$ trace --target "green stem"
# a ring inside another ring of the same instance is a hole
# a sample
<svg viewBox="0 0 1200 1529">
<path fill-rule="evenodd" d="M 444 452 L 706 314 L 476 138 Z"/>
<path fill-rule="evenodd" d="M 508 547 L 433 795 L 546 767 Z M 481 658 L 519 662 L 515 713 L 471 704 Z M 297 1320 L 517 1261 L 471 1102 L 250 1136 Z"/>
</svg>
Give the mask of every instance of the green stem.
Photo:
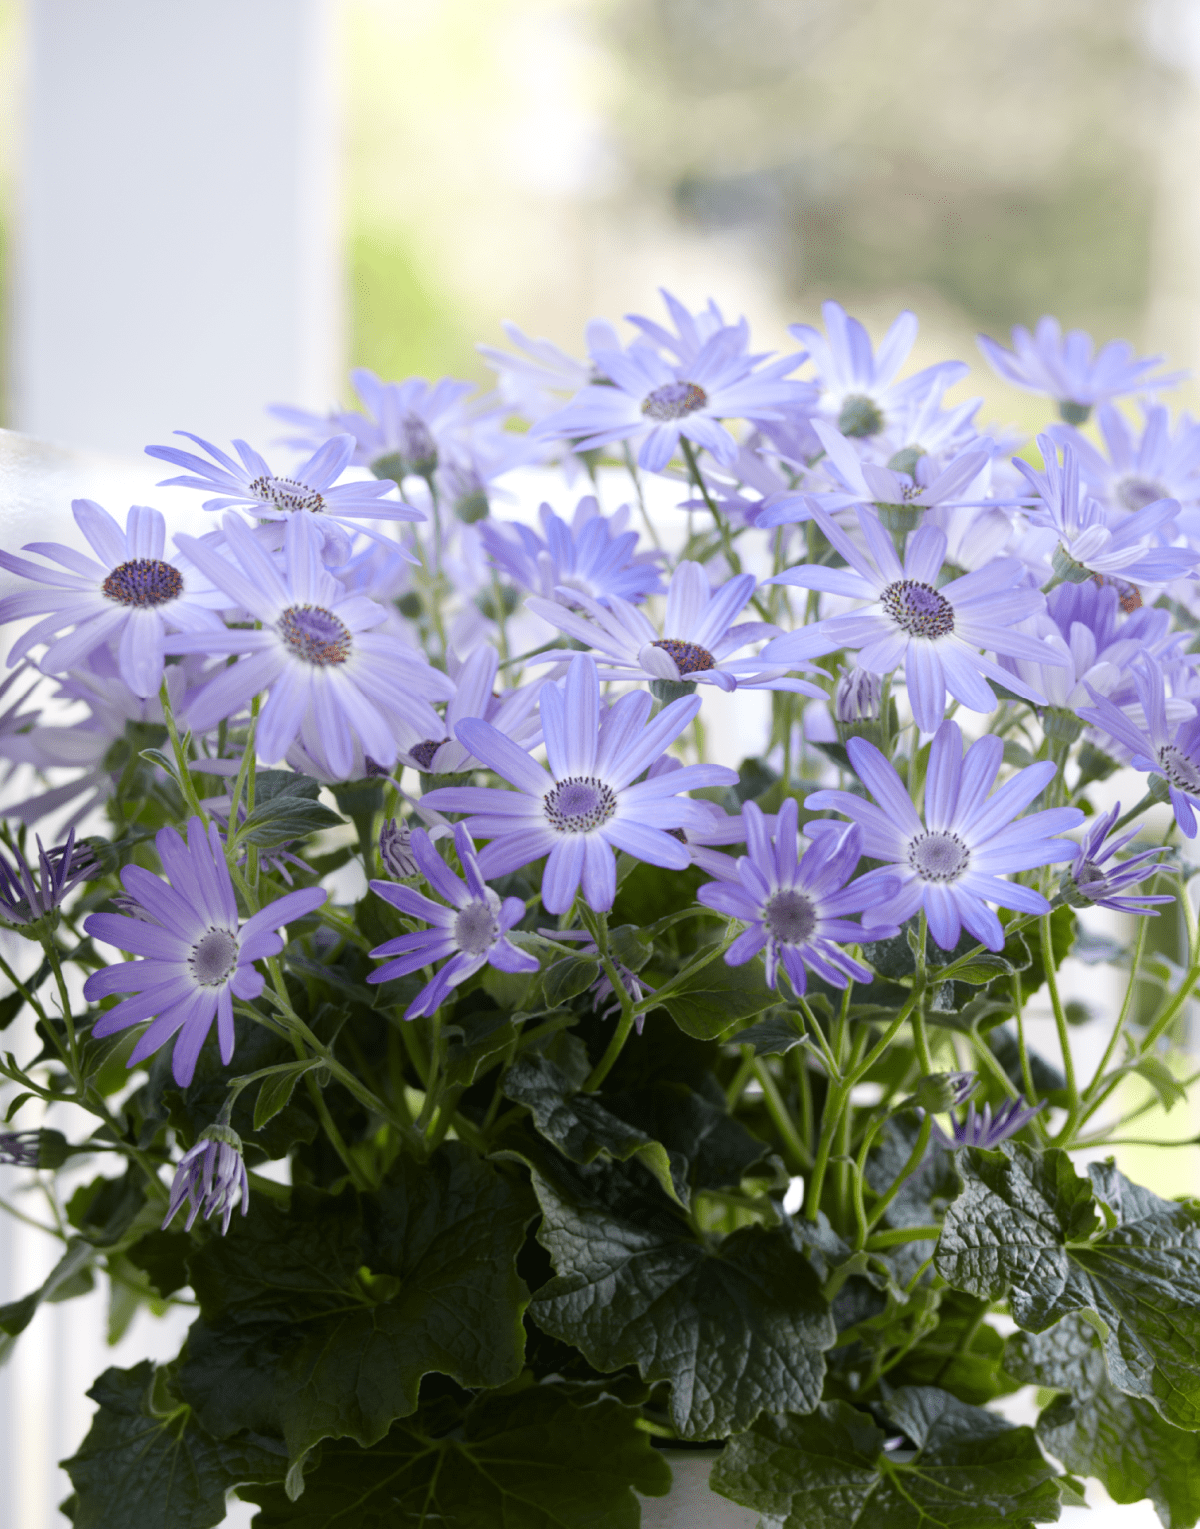
<svg viewBox="0 0 1200 1529">
<path fill-rule="evenodd" d="M 648 533 L 656 548 L 660 549 L 662 545 L 652 519 L 649 514 L 646 506 L 640 477 L 630 445 L 627 440 L 623 445 L 625 462 L 633 484 L 640 511 Z"/>
<path fill-rule="evenodd" d="M 208 817 L 201 805 L 191 776 L 190 763 L 182 744 L 172 709 L 167 679 L 165 675 L 160 688 L 160 698 L 165 722 L 175 757 L 181 788 L 191 813 L 198 817 L 207 827 Z"/>
<path fill-rule="evenodd" d="M 1018 1047 L 1023 1086 L 1027 1101 L 1033 1103 L 1035 1093 L 1027 1044 L 1023 1014 L 1023 997 L 1019 974 L 1014 974 L 1010 979 L 1014 1010 L 1017 1026 Z"/>
<path fill-rule="evenodd" d="M 798 1135 L 774 1078 L 764 1058 L 755 1058 L 753 1065 L 754 1075 L 762 1088 L 764 1103 L 782 1139 L 786 1151 L 793 1158 L 793 1171 L 811 1169 L 814 1160 L 811 1153 Z"/>
<path fill-rule="evenodd" d="M 924 996 L 926 980 L 927 917 L 923 907 L 918 920 L 917 945 L 915 960 L 914 993 L 919 987 L 920 995 L 912 1010 L 912 1028 L 917 1060 L 923 1076 L 927 1076 L 934 1072 L 927 1034 L 924 1013 Z"/>
<path fill-rule="evenodd" d="M 933 1121 L 932 1116 L 927 1113 L 922 1121 L 916 1140 L 905 1164 L 889 1188 L 880 1198 L 867 1221 L 867 1230 L 869 1234 L 882 1217 L 908 1178 L 916 1169 L 924 1157 L 932 1131 Z M 866 1238 L 859 1246 L 864 1246 Z"/>
<path fill-rule="evenodd" d="M 1084 1092 L 1083 1099 L 1085 1106 L 1089 1104 L 1099 1089 L 1125 1028 L 1135 995 L 1138 971 L 1144 954 L 1149 919 L 1140 918 L 1138 928 L 1138 935 L 1130 968 L 1127 986 L 1120 1013 L 1105 1051 L 1091 1079 Z M 1083 1116 L 1084 1121 L 1091 1116 L 1089 1110 Z"/>
<path fill-rule="evenodd" d="M 1050 915 L 1043 915 L 1040 920 L 1042 959 L 1053 1010 L 1063 1062 L 1068 1098 L 1068 1116 L 1061 1133 L 1063 1139 L 1069 1139 L 1079 1115 L 1080 1101 L 1068 1028 L 1059 992 L 1053 951 Z M 1030 1096 L 1030 1104 L 1036 1101 Z"/>
</svg>

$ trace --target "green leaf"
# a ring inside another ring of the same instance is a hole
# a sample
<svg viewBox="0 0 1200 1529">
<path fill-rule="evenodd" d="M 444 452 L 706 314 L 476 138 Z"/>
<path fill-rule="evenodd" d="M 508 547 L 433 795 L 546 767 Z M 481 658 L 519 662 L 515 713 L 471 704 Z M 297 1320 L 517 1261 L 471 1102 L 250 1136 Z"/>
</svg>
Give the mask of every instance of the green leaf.
<svg viewBox="0 0 1200 1529">
<path fill-rule="evenodd" d="M 723 1036 L 738 1021 L 750 1018 L 779 1003 L 779 995 L 764 983 L 760 964 L 756 961 L 733 967 L 726 965 L 722 957 L 717 957 L 677 986 L 673 986 L 661 1000 L 681 1030 L 696 1038 L 708 1040 Z"/>
<path fill-rule="evenodd" d="M 15 1345 L 15 1338 L 26 1329 L 42 1303 L 84 1294 L 92 1288 L 90 1269 L 95 1255 L 95 1249 L 82 1238 L 71 1238 L 63 1255 L 39 1288 L 19 1300 L 0 1307 L 0 1365 L 6 1361 Z"/>
<path fill-rule="evenodd" d="M 542 975 L 542 988 L 546 1003 L 550 1008 L 565 1004 L 583 992 L 599 979 L 601 965 L 596 958 L 571 955 L 554 962 Z"/>
<path fill-rule="evenodd" d="M 25 1000 L 22 994 L 15 991 L 0 1000 L 0 1032 L 8 1027 L 20 1012 Z"/>
<path fill-rule="evenodd" d="M 782 1012 L 757 1022 L 747 1029 L 728 1037 L 731 1044 L 752 1045 L 756 1056 L 784 1054 L 797 1045 L 807 1041 L 803 1030 L 789 1014 Z"/>
<path fill-rule="evenodd" d="M 1017 969 L 1002 956 L 983 953 L 973 957 L 965 964 L 956 964 L 949 967 L 932 971 L 928 976 L 931 983 L 952 980 L 974 986 L 983 986 L 1000 976 L 1011 976 Z"/>
<path fill-rule="evenodd" d="M 75 1489 L 72 1512 L 75 1529 L 206 1529 L 225 1520 L 227 1490 L 240 1483 L 281 1478 L 287 1463 L 278 1441 L 242 1436 L 221 1443 L 200 1429 L 190 1409 L 163 1397 L 162 1375 L 146 1360 L 131 1370 L 107 1369 L 87 1394 L 100 1407 L 78 1452 L 64 1463 Z"/>
<path fill-rule="evenodd" d="M 768 1517 L 773 1529 L 939 1529 L 947 1525 L 968 1529 L 1012 1529 L 1029 1522 L 1052 1522 L 1060 1516 L 1060 1496 L 1052 1467 L 1044 1460 L 1032 1428 L 1012 1426 L 995 1414 L 960 1402 L 947 1392 L 930 1387 L 909 1387 L 896 1391 L 887 1406 L 893 1424 L 918 1447 L 914 1458 L 893 1458 L 883 1450 L 885 1434 L 867 1414 L 839 1401 L 825 1403 L 809 1417 L 763 1416 L 750 1431 L 728 1441 L 709 1478 L 713 1490 Z"/>
<path fill-rule="evenodd" d="M 319 1057 L 312 1057 L 282 1066 L 263 1079 L 258 1091 L 254 1106 L 253 1125 L 256 1132 L 277 1115 L 287 1106 L 297 1083 L 304 1074 L 323 1064 Z"/>
<path fill-rule="evenodd" d="M 1067 1154 L 1054 1148 L 1044 1153 L 1010 1142 L 997 1152 L 970 1149 L 957 1155 L 965 1190 L 948 1210 L 936 1254 L 936 1269 L 949 1284 L 990 1301 L 1007 1296 L 1013 1319 L 1024 1329 L 1038 1334 L 1072 1313 L 1088 1311 L 1103 1333 L 1103 1349 L 1111 1382 L 1120 1390 L 1151 1402 L 1168 1421 L 1181 1428 L 1200 1429 L 1200 1208 L 1163 1200 L 1123 1178 L 1111 1165 L 1092 1165 L 1092 1183 L 1076 1174 Z M 1092 1188 L 1112 1212 L 1112 1228 L 1101 1232 Z"/>
<path fill-rule="evenodd" d="M 939 1384 L 966 1403 L 982 1406 L 1018 1387 L 1005 1369 L 1006 1340 L 984 1320 L 988 1304 L 947 1288 L 940 1292 L 937 1310 L 937 1326 L 920 1340 L 888 1374 L 889 1383 L 898 1386 Z"/>
<path fill-rule="evenodd" d="M 497 1010 L 467 1016 L 463 1022 L 444 1025 L 442 1033 L 446 1046 L 444 1068 L 446 1087 L 467 1087 L 498 1058 L 506 1051 L 518 1033 L 510 1014 Z"/>
<path fill-rule="evenodd" d="M 235 1224 L 228 1237 L 207 1243 L 188 1262 L 202 1315 L 191 1330 L 180 1378 L 181 1390 L 207 1428 L 221 1438 L 245 1428 L 282 1435 L 295 1461 L 322 1438 L 351 1437 L 366 1446 L 381 1440 L 394 1420 L 414 1412 L 422 1375 L 446 1374 L 463 1386 L 495 1387 L 511 1381 L 521 1368 L 526 1290 L 514 1267 L 532 1207 L 525 1191 L 452 1142 L 423 1165 L 401 1158 L 377 1194 L 360 1206 L 354 1196 L 293 1190 L 291 1214 L 257 1200 L 248 1218 Z"/>
<path fill-rule="evenodd" d="M 1149 1497 L 1166 1529 L 1190 1529 L 1200 1517 L 1200 1433 L 1174 1428 L 1148 1402 L 1122 1394 L 1109 1383 L 1098 1333 L 1083 1317 L 1068 1317 L 1043 1334 L 1018 1333 L 1007 1341 L 1004 1366 L 1018 1381 L 1070 1392 L 1054 1399 L 1038 1419 L 1037 1430 L 1046 1448 L 1074 1472 L 1099 1478 L 1115 1501 L 1124 1505 Z"/>
<path fill-rule="evenodd" d="M 764 1408 L 808 1411 L 819 1401 L 825 1369 L 824 1351 L 834 1343 L 835 1328 L 814 1269 L 782 1229 L 742 1228 L 713 1246 L 634 1164 L 556 1165 L 553 1180 L 535 1171 L 534 1184 L 544 1215 L 537 1237 L 550 1254 L 558 1276 L 537 1291 L 530 1310 L 540 1329 L 579 1348 L 594 1368 L 611 1371 L 636 1363 L 645 1381 L 670 1381 L 672 1421 L 683 1438 L 716 1438 L 746 1427 Z"/>
<path fill-rule="evenodd" d="M 323 829 L 342 826 L 344 819 L 317 801 L 289 794 L 258 804 L 247 816 L 238 834 L 238 840 L 267 848 L 302 838 Z"/>
<path fill-rule="evenodd" d="M 343 1443 L 324 1446 L 319 1467 L 306 1478 L 304 1495 L 293 1504 L 279 1487 L 251 1487 L 238 1495 L 261 1505 L 255 1529 L 397 1529 L 402 1524 L 455 1526 L 466 1529 L 638 1529 L 641 1508 L 633 1492 L 660 1497 L 670 1488 L 670 1468 L 635 1424 L 636 1412 L 611 1398 L 559 1383 L 474 1399 L 461 1417 L 446 1404 L 425 1406 L 412 1422 L 396 1425 L 384 1440 L 365 1451 Z"/>
<path fill-rule="evenodd" d="M 1132 1070 L 1145 1079 L 1157 1094 L 1165 1112 L 1169 1112 L 1173 1106 L 1187 1097 L 1187 1090 L 1183 1087 L 1163 1058 L 1154 1054 L 1148 1054 L 1140 1059 Z"/>
</svg>

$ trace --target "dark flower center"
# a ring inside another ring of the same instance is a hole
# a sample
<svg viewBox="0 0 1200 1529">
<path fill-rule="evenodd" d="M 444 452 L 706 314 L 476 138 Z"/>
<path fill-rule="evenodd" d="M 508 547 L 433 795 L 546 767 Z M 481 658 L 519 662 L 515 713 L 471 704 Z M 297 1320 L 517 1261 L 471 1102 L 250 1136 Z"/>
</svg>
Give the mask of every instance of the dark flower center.
<svg viewBox="0 0 1200 1529">
<path fill-rule="evenodd" d="M 705 407 L 708 401 L 706 392 L 693 382 L 677 381 L 662 386 L 652 391 L 644 400 L 641 406 L 641 412 L 655 421 L 666 422 L 682 418 Z"/>
<path fill-rule="evenodd" d="M 614 816 L 617 804 L 616 795 L 607 784 L 595 777 L 568 777 L 556 784 L 543 798 L 544 813 L 551 826 L 560 833 L 589 833 Z"/>
<path fill-rule="evenodd" d="M 953 631 L 955 623 L 954 609 L 950 602 L 929 584 L 904 578 L 885 587 L 880 598 L 885 611 L 901 628 L 913 636 L 927 638 L 941 637 Z"/>
<path fill-rule="evenodd" d="M 1159 765 L 1170 784 L 1187 793 L 1200 795 L 1200 769 L 1195 762 L 1173 745 L 1164 745 L 1158 752 Z"/>
<path fill-rule="evenodd" d="M 957 880 L 967 869 L 970 859 L 969 849 L 956 833 L 949 831 L 934 831 L 917 836 L 909 844 L 907 854 L 909 865 L 927 882 L 942 883 Z"/>
<path fill-rule="evenodd" d="M 410 756 L 422 770 L 429 770 L 434 756 L 446 740 L 439 740 L 427 739 L 415 745 L 408 751 Z"/>
<path fill-rule="evenodd" d="M 1153 480 L 1130 474 L 1119 479 L 1116 485 L 1115 496 L 1119 504 L 1133 513 L 1160 499 L 1170 497 L 1166 488 Z"/>
<path fill-rule="evenodd" d="M 665 830 L 666 834 L 684 845 L 688 845 L 688 840 L 685 831 L 679 827 Z"/>
<path fill-rule="evenodd" d="M 500 933 L 498 921 L 490 905 L 483 901 L 473 901 L 457 913 L 454 925 L 455 938 L 460 950 L 469 955 L 476 956 L 483 954 L 494 945 Z"/>
<path fill-rule="evenodd" d="M 120 604 L 141 608 L 159 606 L 179 597 L 183 591 L 183 577 L 174 566 L 164 561 L 155 559 L 134 559 L 115 567 L 105 580 L 102 589 L 106 597 Z"/>
<path fill-rule="evenodd" d="M 1077 885 L 1083 890 L 1106 882 L 1105 872 L 1091 860 L 1086 860 L 1079 869 L 1074 872 L 1074 879 Z"/>
<path fill-rule="evenodd" d="M 838 418 L 838 430 L 847 437 L 863 438 L 875 435 L 883 428 L 884 421 L 882 413 L 874 400 L 865 395 L 849 395 L 844 400 Z"/>
<path fill-rule="evenodd" d="M 320 513 L 326 508 L 323 495 L 309 486 L 291 478 L 262 475 L 252 481 L 248 492 L 257 499 L 278 509 L 290 512 L 301 511 Z"/>
<path fill-rule="evenodd" d="M 188 959 L 188 965 L 193 977 L 201 986 L 216 986 L 223 984 L 237 966 L 238 944 L 236 936 L 227 929 L 210 928 L 195 945 Z"/>
<path fill-rule="evenodd" d="M 291 607 L 284 611 L 277 622 L 277 629 L 285 642 L 296 656 L 314 665 L 323 666 L 344 663 L 350 655 L 352 644 L 351 633 L 341 620 L 322 607 L 305 605 Z"/>
<path fill-rule="evenodd" d="M 786 889 L 777 893 L 766 903 L 763 914 L 764 922 L 772 936 L 781 943 L 793 945 L 802 944 L 810 938 L 815 930 L 817 919 L 816 910 L 812 901 L 808 896 L 794 889 Z"/>
<path fill-rule="evenodd" d="M 401 421 L 398 432 L 399 451 L 411 469 L 416 472 L 430 471 L 436 466 L 438 457 L 437 444 L 425 421 L 411 412 Z"/>
<path fill-rule="evenodd" d="M 672 658 L 681 677 L 689 674 L 711 670 L 716 667 L 716 661 L 711 653 L 699 645 L 676 639 L 661 639 L 650 644 L 663 650 Z"/>
</svg>

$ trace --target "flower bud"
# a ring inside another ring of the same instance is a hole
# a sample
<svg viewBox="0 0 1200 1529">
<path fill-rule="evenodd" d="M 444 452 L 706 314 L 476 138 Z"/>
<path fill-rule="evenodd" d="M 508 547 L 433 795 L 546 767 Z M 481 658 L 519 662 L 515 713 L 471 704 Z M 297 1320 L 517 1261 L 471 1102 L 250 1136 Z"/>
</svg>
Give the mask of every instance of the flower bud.
<svg viewBox="0 0 1200 1529">
<path fill-rule="evenodd" d="M 421 875 L 411 845 L 411 831 L 408 826 L 389 818 L 380 832 L 379 846 L 381 861 L 386 872 L 393 880 L 400 881 L 408 880 Z"/>
<path fill-rule="evenodd" d="M 923 1076 L 910 1100 L 913 1105 L 931 1114 L 938 1114 L 959 1106 L 966 1102 L 976 1087 L 977 1075 L 973 1072 L 949 1072 Z"/>
<path fill-rule="evenodd" d="M 249 1182 L 242 1156 L 242 1143 L 238 1134 L 227 1125 L 214 1123 L 203 1130 L 194 1146 L 180 1159 L 171 1190 L 168 1210 L 162 1225 L 165 1230 L 187 1199 L 191 1207 L 184 1229 L 190 1230 L 200 1212 L 207 1221 L 218 1212 L 222 1213 L 221 1235 L 227 1232 L 234 1207 L 240 1200 L 241 1214 L 246 1216 L 249 1205 Z"/>
<path fill-rule="evenodd" d="M 881 682 L 879 677 L 866 670 L 856 667 L 843 673 L 839 680 L 835 691 L 834 710 L 836 721 L 843 723 L 849 723 L 879 720 L 881 701 Z"/>
</svg>

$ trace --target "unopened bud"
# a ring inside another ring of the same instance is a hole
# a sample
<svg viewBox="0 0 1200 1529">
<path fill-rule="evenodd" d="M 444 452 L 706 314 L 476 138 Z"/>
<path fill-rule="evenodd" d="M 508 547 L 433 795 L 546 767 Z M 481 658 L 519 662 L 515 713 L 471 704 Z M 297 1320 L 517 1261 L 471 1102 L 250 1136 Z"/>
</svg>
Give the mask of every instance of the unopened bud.
<svg viewBox="0 0 1200 1529">
<path fill-rule="evenodd" d="M 879 720 L 881 711 L 882 687 L 880 677 L 856 666 L 841 676 L 836 687 L 834 699 L 834 713 L 837 722 L 848 723 Z"/>
<path fill-rule="evenodd" d="M 384 825 L 380 834 L 379 847 L 381 860 L 386 873 L 396 881 L 405 881 L 420 875 L 420 870 L 412 850 L 411 830 L 405 825 L 390 818 Z"/>
<path fill-rule="evenodd" d="M 910 1100 L 911 1104 L 931 1114 L 939 1114 L 964 1104 L 974 1091 L 978 1076 L 973 1072 L 949 1072 L 923 1076 Z"/>
</svg>

